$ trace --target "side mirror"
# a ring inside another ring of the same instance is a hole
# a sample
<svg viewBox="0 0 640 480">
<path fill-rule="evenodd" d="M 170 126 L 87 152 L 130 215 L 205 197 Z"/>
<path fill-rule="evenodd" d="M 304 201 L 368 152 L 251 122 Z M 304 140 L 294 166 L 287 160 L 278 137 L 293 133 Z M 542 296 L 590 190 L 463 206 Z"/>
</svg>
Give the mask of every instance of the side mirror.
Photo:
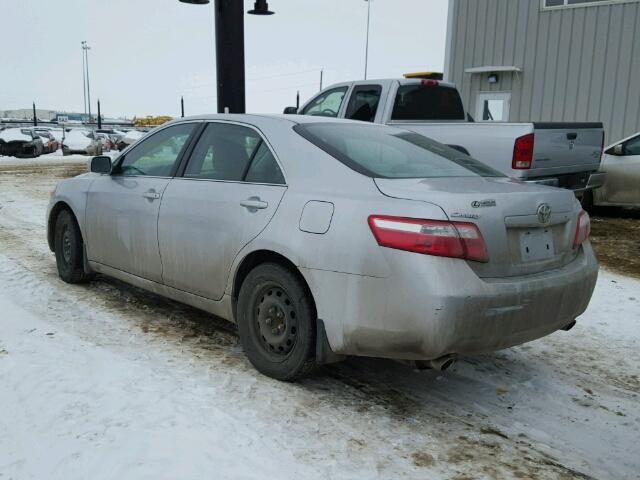
<svg viewBox="0 0 640 480">
<path fill-rule="evenodd" d="M 290 106 L 285 108 L 283 113 L 286 114 L 298 114 L 298 108 L 296 107 Z"/>
<path fill-rule="evenodd" d="M 619 156 L 625 155 L 624 154 L 624 147 L 622 144 L 618 144 L 613 147 L 613 154 Z"/>
<path fill-rule="evenodd" d="M 94 173 L 107 174 L 111 172 L 112 165 L 111 162 L 111 158 L 107 156 L 96 156 L 91 159 L 90 167 L 90 171 Z"/>
</svg>

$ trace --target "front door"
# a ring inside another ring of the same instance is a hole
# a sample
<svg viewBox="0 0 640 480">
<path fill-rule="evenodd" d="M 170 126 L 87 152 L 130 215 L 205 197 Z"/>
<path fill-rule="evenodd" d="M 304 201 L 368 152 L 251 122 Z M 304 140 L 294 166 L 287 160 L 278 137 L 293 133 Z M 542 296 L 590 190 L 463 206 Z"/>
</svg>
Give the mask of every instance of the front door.
<svg viewBox="0 0 640 480">
<path fill-rule="evenodd" d="M 507 92 L 486 92 L 478 94 L 476 113 L 475 121 L 481 121 L 508 122 L 509 120 L 511 93 Z"/>
<path fill-rule="evenodd" d="M 286 190 L 284 178 L 276 160 L 269 147 L 257 131 L 249 127 L 231 123 L 211 122 L 205 129 L 188 162 L 183 175 L 170 181 L 164 193 L 160 210 L 158 225 L 159 246 L 163 264 L 163 280 L 166 285 L 214 300 L 222 299 L 232 264 L 240 250 L 264 229 L 273 216 Z"/>
<path fill-rule="evenodd" d="M 176 125 L 160 130 L 131 149 L 116 165 L 111 175 L 104 175 L 92 182 L 88 195 L 86 213 L 87 253 L 88 259 L 149 280 L 160 282 L 162 278 L 162 267 L 158 248 L 157 221 L 162 196 L 175 170 L 181 154 L 196 124 L 189 123 Z"/>
<path fill-rule="evenodd" d="M 605 202 L 619 205 L 640 206 L 640 135 L 625 141 L 622 145 L 622 150 L 621 155 L 617 155 L 609 153 L 605 154 L 603 161 L 603 169 L 607 174 L 605 185 L 603 189 L 606 197 Z"/>
</svg>

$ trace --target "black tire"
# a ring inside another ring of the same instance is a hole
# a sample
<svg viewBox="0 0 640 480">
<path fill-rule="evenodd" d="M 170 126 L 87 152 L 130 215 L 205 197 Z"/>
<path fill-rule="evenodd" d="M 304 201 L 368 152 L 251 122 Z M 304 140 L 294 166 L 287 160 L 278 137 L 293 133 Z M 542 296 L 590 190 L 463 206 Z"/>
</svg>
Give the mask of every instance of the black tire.
<svg viewBox="0 0 640 480">
<path fill-rule="evenodd" d="M 83 246 L 83 242 L 79 227 L 73 214 L 67 210 L 62 210 L 56 218 L 54 234 L 54 248 L 58 273 L 62 280 L 68 283 L 83 283 L 89 281 L 93 278 L 94 274 L 85 272 L 84 267 Z"/>
<path fill-rule="evenodd" d="M 586 190 L 583 194 L 581 200 L 581 204 L 583 209 L 589 213 L 593 212 L 593 190 Z"/>
<path fill-rule="evenodd" d="M 237 308 L 239 337 L 246 355 L 257 370 L 265 375 L 281 381 L 291 381 L 306 375 L 315 367 L 316 327 L 316 314 L 311 294 L 299 278 L 287 268 L 275 263 L 265 263 L 256 267 L 247 275 L 240 289 Z"/>
</svg>

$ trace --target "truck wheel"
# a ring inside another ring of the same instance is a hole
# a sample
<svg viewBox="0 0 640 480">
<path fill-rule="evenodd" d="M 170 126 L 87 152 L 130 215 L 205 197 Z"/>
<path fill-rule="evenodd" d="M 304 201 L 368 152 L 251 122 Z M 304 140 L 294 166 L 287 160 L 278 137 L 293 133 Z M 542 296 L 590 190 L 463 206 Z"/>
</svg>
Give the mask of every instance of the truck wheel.
<svg viewBox="0 0 640 480">
<path fill-rule="evenodd" d="M 589 213 L 593 212 L 593 190 L 588 190 L 583 193 L 581 200 L 581 204 L 583 209 Z"/>
<path fill-rule="evenodd" d="M 54 235 L 54 248 L 58 273 L 62 280 L 68 283 L 83 283 L 93 279 L 93 274 L 84 272 L 83 242 L 80 231 L 74 216 L 67 210 L 63 210 L 58 216 L 56 220 Z"/>
<path fill-rule="evenodd" d="M 310 372 L 315 365 L 316 315 L 310 292 L 292 272 L 280 265 L 272 263 L 265 263 L 254 268 L 244 280 L 239 293 L 237 310 L 240 341 L 249 360 L 258 371 L 277 380 L 292 381 Z"/>
</svg>

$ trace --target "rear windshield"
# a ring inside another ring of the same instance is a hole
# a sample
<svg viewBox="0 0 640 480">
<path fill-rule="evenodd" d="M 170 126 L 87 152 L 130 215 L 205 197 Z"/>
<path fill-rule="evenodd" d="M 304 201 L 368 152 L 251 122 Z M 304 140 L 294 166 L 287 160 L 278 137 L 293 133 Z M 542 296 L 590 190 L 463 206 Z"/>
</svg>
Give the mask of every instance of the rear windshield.
<svg viewBox="0 0 640 480">
<path fill-rule="evenodd" d="M 428 178 L 451 177 L 503 177 L 503 174 L 460 152 L 416 133 L 385 126 L 340 124 L 336 123 L 311 123 L 295 125 L 294 130 L 309 141 L 357 172 L 376 178 Z"/>
<path fill-rule="evenodd" d="M 412 84 L 410 85 L 402 85 L 398 89 L 391 118 L 391 120 L 463 120 L 465 119 L 464 111 L 459 94 L 455 88 L 443 87 L 423 86 L 419 84 Z"/>
</svg>

